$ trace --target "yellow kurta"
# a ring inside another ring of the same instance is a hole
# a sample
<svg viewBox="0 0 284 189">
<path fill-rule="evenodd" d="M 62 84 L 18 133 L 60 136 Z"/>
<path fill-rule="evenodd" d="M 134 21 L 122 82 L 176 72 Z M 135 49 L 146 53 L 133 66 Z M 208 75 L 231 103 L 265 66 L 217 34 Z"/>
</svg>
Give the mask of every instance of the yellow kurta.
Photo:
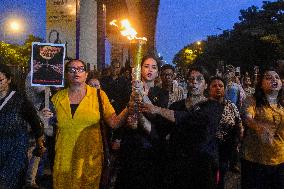
<svg viewBox="0 0 284 189">
<path fill-rule="evenodd" d="M 246 116 L 249 115 L 255 120 L 261 121 L 265 122 L 265 129 L 270 131 L 272 134 L 270 143 L 263 139 L 264 136 L 261 136 L 254 131 L 247 127 L 247 131 L 243 141 L 242 152 L 243 159 L 253 162 L 265 165 L 278 165 L 284 162 L 284 136 L 281 134 L 284 128 L 284 109 L 282 106 L 278 107 L 277 105 L 272 105 L 273 111 L 270 107 L 266 106 L 260 108 L 255 106 L 255 100 L 252 98 L 248 98 L 244 105 L 244 113 Z"/>
<path fill-rule="evenodd" d="M 58 128 L 56 133 L 55 156 L 53 175 L 53 183 L 54 189 L 73 189 L 77 188 L 79 189 L 86 188 L 98 189 L 101 175 L 103 155 L 103 147 L 99 123 L 100 117 L 98 100 L 97 95 L 97 90 L 88 86 L 86 95 L 81 102 L 72 118 L 69 98 L 68 95 L 68 89 L 65 89 L 57 93 L 52 99 L 56 111 L 58 122 Z M 102 90 L 101 92 L 102 101 L 104 113 L 104 117 L 109 117 L 115 112 L 106 95 Z"/>
</svg>

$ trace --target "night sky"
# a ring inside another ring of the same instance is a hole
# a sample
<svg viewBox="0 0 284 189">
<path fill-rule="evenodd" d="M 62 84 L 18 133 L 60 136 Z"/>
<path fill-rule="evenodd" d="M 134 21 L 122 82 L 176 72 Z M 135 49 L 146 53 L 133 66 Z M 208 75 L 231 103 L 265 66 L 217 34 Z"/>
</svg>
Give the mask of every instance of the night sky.
<svg viewBox="0 0 284 189">
<path fill-rule="evenodd" d="M 253 5 L 261 7 L 263 0 L 160 0 L 160 6 L 158 19 L 156 41 L 158 52 L 163 56 L 167 63 L 171 63 L 174 56 L 178 51 L 188 44 L 195 41 L 205 39 L 209 35 L 213 35 L 222 33 L 222 30 L 232 29 L 234 23 L 238 21 L 239 13 L 241 9 L 245 9 Z M 45 16 L 46 12 L 45 7 L 45 0 L 0 0 L 0 22 L 1 26 L 5 19 L 12 16 L 22 18 L 25 25 L 25 31 L 15 36 L 6 35 L 6 39 L 10 39 L 14 42 L 21 42 L 28 34 L 32 34 L 45 38 Z M 0 40 L 4 39 L 1 31 Z"/>
<path fill-rule="evenodd" d="M 6 34 L 6 39 L 12 42 L 16 42 L 19 43 L 23 41 L 29 33 L 40 37 L 45 38 L 45 27 L 46 21 L 45 17 L 46 11 L 45 0 L 0 0 L 0 21 L 1 27 L 0 40 L 3 40 L 2 26 L 3 22 L 7 19 L 14 18 L 22 20 L 21 22 L 23 26 L 24 31 L 16 35 L 12 35 Z"/>
</svg>

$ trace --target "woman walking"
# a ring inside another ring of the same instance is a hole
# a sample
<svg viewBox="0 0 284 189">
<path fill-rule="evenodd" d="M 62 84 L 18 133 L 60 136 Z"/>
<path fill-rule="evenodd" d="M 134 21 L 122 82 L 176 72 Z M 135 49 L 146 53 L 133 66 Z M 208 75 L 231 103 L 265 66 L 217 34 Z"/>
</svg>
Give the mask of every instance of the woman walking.
<svg viewBox="0 0 284 189">
<path fill-rule="evenodd" d="M 91 87 L 85 83 L 87 78 L 86 65 L 82 60 L 72 60 L 65 64 L 68 85 L 69 87 L 56 93 L 52 99 L 57 115 L 58 122 L 56 135 L 54 168 L 53 179 L 53 185 L 55 189 L 78 189 L 86 189 L 90 188 L 94 189 L 98 189 L 100 184 L 102 170 L 103 156 L 103 143 L 100 128 L 100 119 L 103 119 L 109 127 L 116 128 L 120 126 L 127 116 L 128 112 L 127 108 L 125 109 L 117 116 L 106 95 L 103 91 L 98 92 L 95 88 Z M 98 95 L 102 96 L 101 97 L 103 113 L 103 117 L 101 118 L 99 108 Z"/>
<path fill-rule="evenodd" d="M 0 189 L 20 189 L 24 184 L 24 180 L 26 171 L 28 164 L 28 155 L 27 157 L 29 134 L 29 124 L 35 137 L 37 145 L 37 152 L 40 156 L 45 150 L 43 138 L 43 128 L 37 115 L 36 111 L 30 101 L 28 101 L 24 94 L 14 89 L 12 83 L 12 76 L 8 66 L 0 63 L 0 135 Z"/>
<path fill-rule="evenodd" d="M 281 103 L 281 93 L 282 83 L 278 74 L 273 67 L 272 68 L 264 69 L 260 76 L 260 78 L 256 87 L 254 96 L 248 99 L 244 104 L 244 116 L 245 130 L 246 130 L 243 143 L 242 155 L 241 180 L 242 189 L 284 189 L 284 118 L 284 109 Z"/>
</svg>

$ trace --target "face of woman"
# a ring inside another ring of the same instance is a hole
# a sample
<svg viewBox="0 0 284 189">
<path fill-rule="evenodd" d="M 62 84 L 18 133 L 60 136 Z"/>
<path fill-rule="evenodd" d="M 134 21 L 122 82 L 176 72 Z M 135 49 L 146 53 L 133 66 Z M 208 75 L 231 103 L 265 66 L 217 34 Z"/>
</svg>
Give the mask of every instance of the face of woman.
<svg viewBox="0 0 284 189">
<path fill-rule="evenodd" d="M 86 79 L 87 79 L 87 75 L 86 71 L 82 62 L 78 61 L 74 61 L 70 63 L 67 68 L 67 79 L 70 85 L 76 85 L 85 83 Z"/>
<path fill-rule="evenodd" d="M 155 79 L 158 75 L 158 68 L 157 63 L 153 58 L 149 58 L 145 60 L 142 66 L 141 71 L 141 75 L 142 81 L 154 81 Z"/>
<path fill-rule="evenodd" d="M 198 71 L 193 70 L 192 72 L 191 70 L 189 77 L 187 79 L 189 93 L 194 96 L 204 95 L 204 91 L 207 87 L 207 85 L 204 78 L 203 74 L 202 74 Z"/>
<path fill-rule="evenodd" d="M 267 71 L 267 73 L 266 71 L 262 80 L 261 86 L 265 94 L 268 94 L 272 92 L 277 91 L 277 92 L 281 89 L 282 85 L 281 79 L 280 78 L 278 74 L 274 71 Z"/>
<path fill-rule="evenodd" d="M 217 80 L 213 80 L 210 84 L 209 89 L 209 97 L 216 100 L 219 100 L 224 97 L 224 93 L 225 87 L 224 89 L 224 84 L 221 80 L 215 79 Z"/>
<path fill-rule="evenodd" d="M 5 92 L 9 90 L 9 86 L 11 82 L 11 79 L 9 79 L 5 76 L 6 75 L 1 72 L 0 73 L 0 93 Z"/>
</svg>

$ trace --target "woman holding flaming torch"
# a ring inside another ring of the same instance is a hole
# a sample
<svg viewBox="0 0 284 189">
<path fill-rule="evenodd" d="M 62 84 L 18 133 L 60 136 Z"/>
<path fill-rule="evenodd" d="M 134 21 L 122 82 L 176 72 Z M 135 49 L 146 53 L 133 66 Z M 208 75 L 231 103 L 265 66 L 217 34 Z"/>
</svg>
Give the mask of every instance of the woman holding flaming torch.
<svg viewBox="0 0 284 189">
<path fill-rule="evenodd" d="M 128 128 L 125 129 L 125 134 L 122 140 L 121 147 L 122 156 L 121 161 L 121 171 L 118 177 L 116 188 L 119 189 L 129 189 L 127 188 L 136 189 L 145 188 L 150 189 L 155 188 L 159 188 L 157 177 L 160 159 L 157 158 L 160 153 L 162 137 L 160 126 L 154 123 L 160 122 L 158 117 L 153 117 L 137 112 L 135 112 L 128 117 Z M 132 98 L 137 98 L 137 94 L 144 101 L 163 107 L 167 107 L 168 93 L 159 87 L 154 86 L 154 81 L 158 75 L 158 73 L 160 66 L 159 61 L 155 56 L 149 55 L 144 57 L 143 57 L 141 65 L 141 82 L 135 80 L 133 89 Z"/>
</svg>

